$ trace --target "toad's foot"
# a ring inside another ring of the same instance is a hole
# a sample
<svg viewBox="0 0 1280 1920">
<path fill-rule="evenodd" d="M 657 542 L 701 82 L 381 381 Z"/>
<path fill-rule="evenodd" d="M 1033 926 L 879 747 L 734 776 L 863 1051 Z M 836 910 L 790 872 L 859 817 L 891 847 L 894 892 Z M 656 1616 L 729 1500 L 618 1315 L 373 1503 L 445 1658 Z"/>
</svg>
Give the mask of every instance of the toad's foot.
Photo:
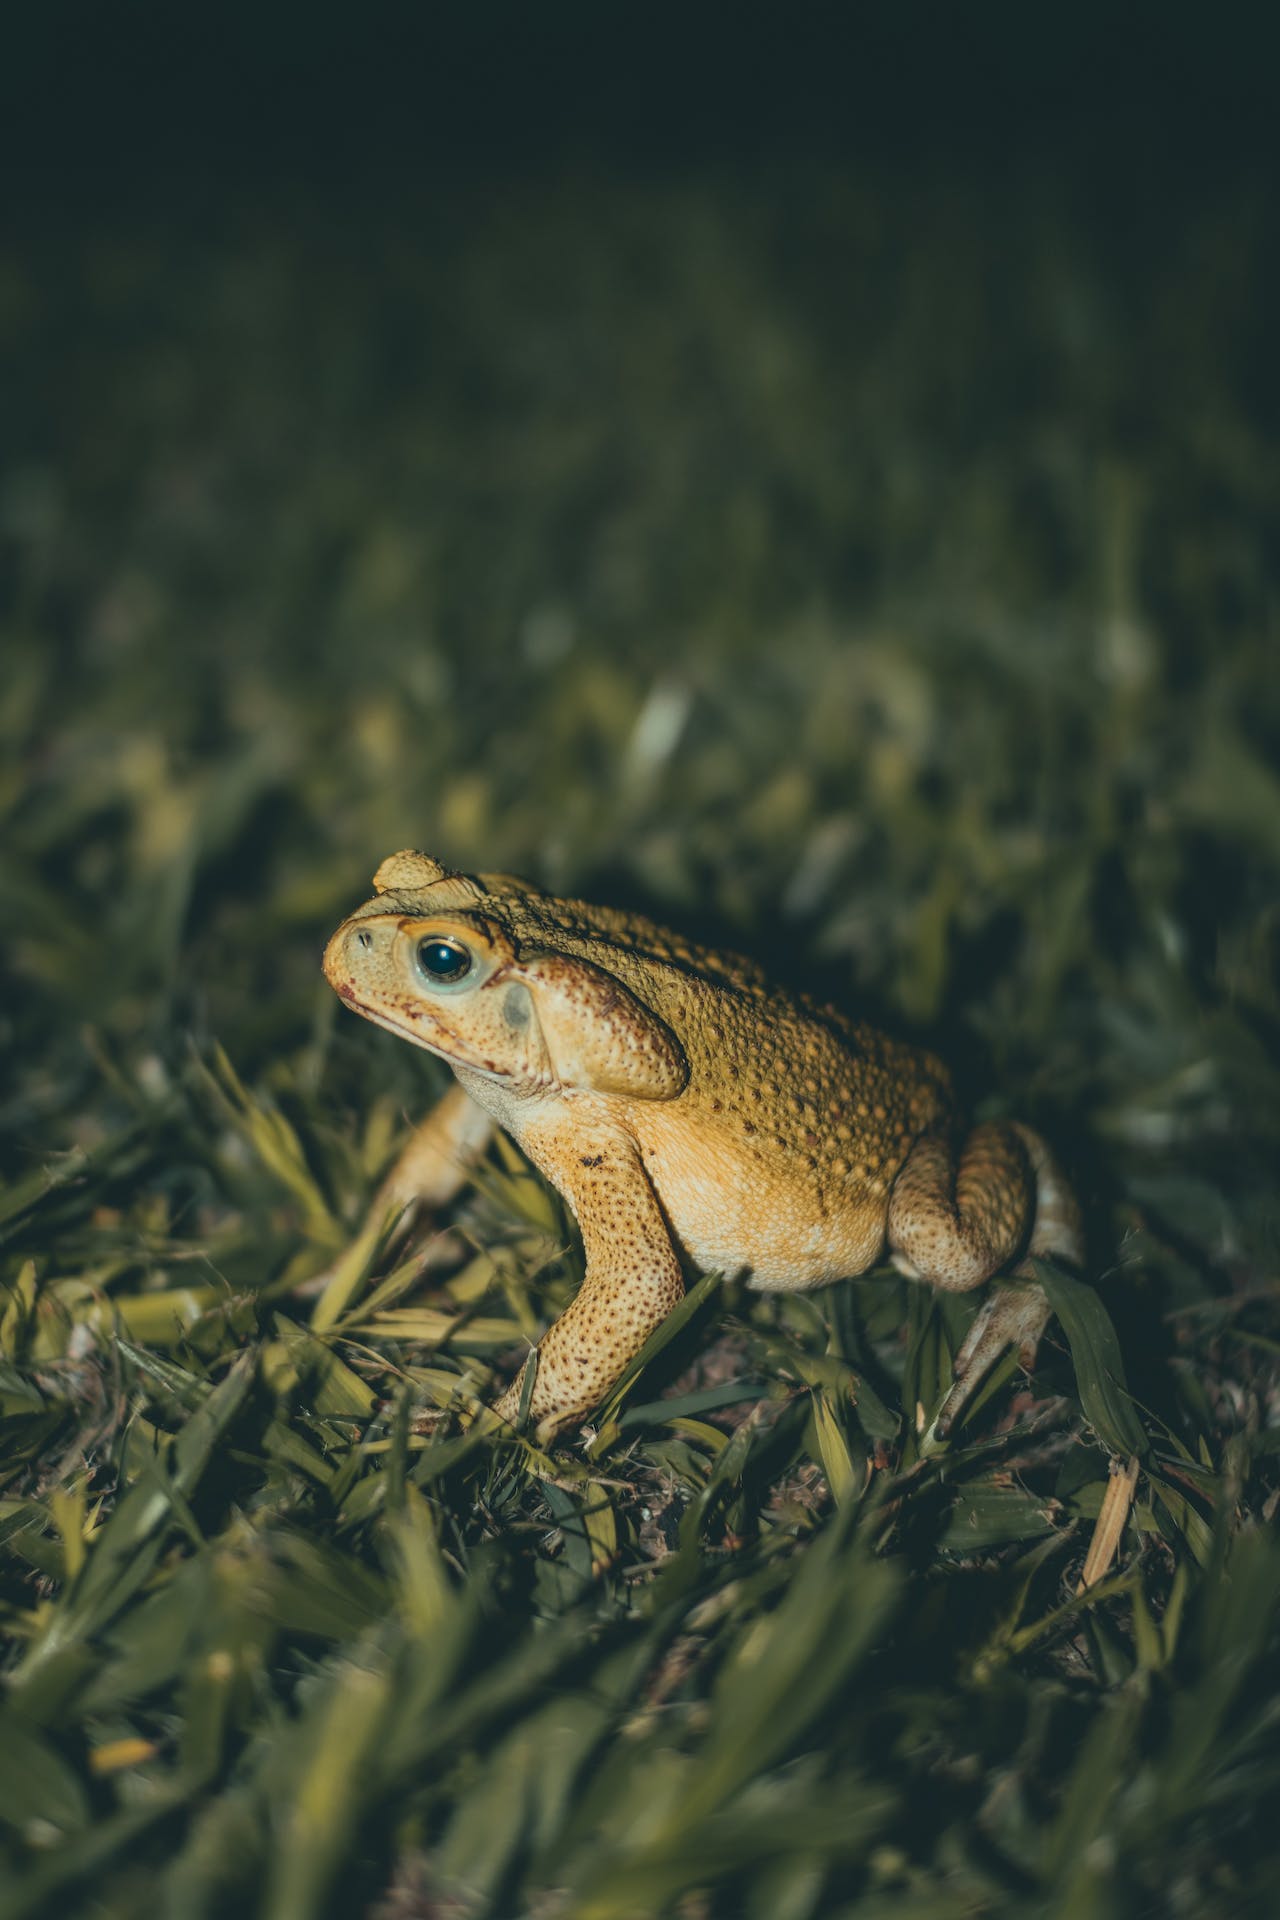
<svg viewBox="0 0 1280 1920">
<path fill-rule="evenodd" d="M 923 1438 L 922 1451 L 948 1438 L 956 1421 L 983 1379 L 1007 1349 L 1016 1347 L 1020 1365 L 1029 1373 L 1034 1367 L 1039 1342 L 1052 1311 L 1042 1288 L 1033 1283 L 999 1287 L 988 1297 L 973 1320 L 954 1362 L 952 1382 Z"/>
</svg>

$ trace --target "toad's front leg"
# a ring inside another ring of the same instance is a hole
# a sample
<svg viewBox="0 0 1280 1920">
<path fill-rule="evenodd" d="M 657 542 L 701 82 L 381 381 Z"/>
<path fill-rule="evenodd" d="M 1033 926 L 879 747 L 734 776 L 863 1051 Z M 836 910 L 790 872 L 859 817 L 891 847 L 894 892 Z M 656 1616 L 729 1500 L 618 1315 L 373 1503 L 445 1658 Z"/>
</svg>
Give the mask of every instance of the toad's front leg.
<svg viewBox="0 0 1280 1920">
<path fill-rule="evenodd" d="M 542 1443 L 580 1422 L 608 1391 L 685 1292 L 680 1261 L 633 1142 L 623 1134 L 610 1131 L 584 1137 L 576 1132 L 570 1149 L 562 1152 L 553 1141 L 525 1137 L 521 1144 L 569 1203 L 579 1222 L 586 1259 L 585 1279 L 575 1299 L 539 1342 L 529 1416 Z M 498 1414 L 514 1423 L 520 1410 L 524 1368 L 496 1405 Z"/>
<path fill-rule="evenodd" d="M 460 1085 L 454 1084 L 420 1122 L 381 1185 L 357 1234 L 329 1266 L 306 1283 L 306 1292 L 322 1295 L 314 1324 L 318 1329 L 329 1325 L 349 1304 L 379 1251 L 398 1241 L 420 1212 L 432 1212 L 452 1202 L 483 1154 L 493 1131 L 493 1119 L 473 1102 Z"/>
</svg>

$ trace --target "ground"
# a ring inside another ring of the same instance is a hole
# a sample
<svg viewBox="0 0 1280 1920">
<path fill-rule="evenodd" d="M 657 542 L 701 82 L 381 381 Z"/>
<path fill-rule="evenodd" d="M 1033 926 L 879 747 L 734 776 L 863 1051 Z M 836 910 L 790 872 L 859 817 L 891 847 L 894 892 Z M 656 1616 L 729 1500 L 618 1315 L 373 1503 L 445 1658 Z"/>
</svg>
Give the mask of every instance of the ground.
<svg viewBox="0 0 1280 1920">
<path fill-rule="evenodd" d="M 0 255 L 0 355 L 19 369 L 2 447 L 4 921 L 0 1592 L 10 1649 L 0 1751 L 1 1914 L 648 1920 L 1249 1913 L 1275 1882 L 1276 1507 L 1280 811 L 1274 329 L 1265 197 L 1240 189 L 1139 203 L 1053 172 L 925 179 L 813 164 L 773 173 L 563 174 L 326 205 L 295 198 L 26 226 Z M 1052 1280 L 1060 1313 L 1031 1380 L 1005 1367 L 949 1447 L 922 1460 L 917 1440 L 972 1303 L 936 1300 L 884 1269 L 812 1297 L 761 1297 L 710 1278 L 585 1440 L 551 1456 L 459 1418 L 504 1378 L 579 1277 L 571 1222 L 513 1151 L 496 1152 L 451 1218 L 321 1294 L 307 1284 L 345 1244 L 406 1124 L 444 1084 L 431 1062 L 343 1013 L 319 976 L 319 949 L 387 852 L 408 845 L 655 913 L 937 1048 L 976 1110 L 1034 1121 L 1073 1170 L 1091 1235 L 1086 1281 Z M 1136 1493 L 1109 1573 L 1079 1586 L 1112 1463 L 1136 1462 Z"/>
</svg>

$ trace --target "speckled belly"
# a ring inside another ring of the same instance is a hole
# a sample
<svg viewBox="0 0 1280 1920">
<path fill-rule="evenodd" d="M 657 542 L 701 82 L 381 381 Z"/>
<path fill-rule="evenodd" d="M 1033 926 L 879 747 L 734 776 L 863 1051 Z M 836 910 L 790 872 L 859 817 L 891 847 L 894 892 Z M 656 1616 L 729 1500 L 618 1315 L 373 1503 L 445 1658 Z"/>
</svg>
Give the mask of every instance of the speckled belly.
<svg viewBox="0 0 1280 1920">
<path fill-rule="evenodd" d="M 689 1141 L 670 1136 L 642 1143 L 643 1162 L 671 1227 L 689 1261 L 701 1271 L 748 1272 L 748 1284 L 756 1289 L 802 1291 L 864 1271 L 878 1259 L 884 1245 L 885 1201 L 858 1192 L 823 1194 L 815 1180 L 764 1151 L 748 1156 L 711 1136 L 691 1150 Z"/>
</svg>

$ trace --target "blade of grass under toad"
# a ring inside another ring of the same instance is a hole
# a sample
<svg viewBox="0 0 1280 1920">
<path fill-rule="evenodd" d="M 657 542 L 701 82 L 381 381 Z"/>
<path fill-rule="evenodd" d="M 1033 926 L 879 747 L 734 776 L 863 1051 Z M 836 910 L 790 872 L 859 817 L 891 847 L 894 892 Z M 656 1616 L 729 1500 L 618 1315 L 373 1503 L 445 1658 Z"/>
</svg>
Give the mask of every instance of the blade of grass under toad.
<svg viewBox="0 0 1280 1920">
<path fill-rule="evenodd" d="M 277 1333 L 292 1366 L 305 1384 L 308 1405 L 319 1417 L 336 1416 L 363 1421 L 369 1418 L 377 1397 L 364 1379 L 343 1361 L 328 1342 L 317 1338 L 313 1332 L 292 1322 L 283 1313 L 275 1313 L 274 1320 Z"/>
<path fill-rule="evenodd" d="M 428 1642 L 442 1634 L 457 1610 L 457 1598 L 447 1574 L 439 1542 L 439 1531 L 431 1506 L 415 1485 L 406 1483 L 399 1508 L 386 1519 L 385 1532 L 400 1614 L 411 1632 Z"/>
<path fill-rule="evenodd" d="M 817 1444 L 818 1459 L 837 1505 L 843 1506 L 857 1499 L 866 1488 L 870 1467 L 864 1453 L 856 1464 L 841 1418 L 843 1411 L 840 1401 L 826 1390 L 820 1390 L 811 1395 L 812 1415 Z"/>
<path fill-rule="evenodd" d="M 625 1433 L 634 1427 L 659 1425 L 681 1418 L 741 1404 L 746 1401 L 759 1399 L 763 1389 L 760 1380 L 728 1382 L 628 1408 L 621 1415 L 617 1425 Z"/>
<path fill-rule="evenodd" d="M 49 1290 L 50 1298 L 65 1303 L 68 1322 L 105 1336 L 121 1328 L 131 1341 L 150 1347 L 171 1348 L 181 1346 L 193 1326 L 208 1312 L 227 1303 L 229 1293 L 225 1286 L 208 1284 L 165 1289 L 152 1293 L 105 1298 L 100 1296 L 84 1299 L 75 1283 L 55 1283 Z"/>
<path fill-rule="evenodd" d="M 1037 1259 L 1032 1264 L 1069 1341 L 1084 1416 L 1111 1453 L 1126 1458 L 1133 1454 L 1145 1460 L 1151 1445 L 1132 1399 L 1127 1390 L 1119 1343 L 1109 1316 L 1097 1292 L 1049 1262 Z"/>
<path fill-rule="evenodd" d="M 326 1332 L 353 1312 L 353 1305 L 376 1265 L 378 1256 L 394 1225 L 398 1209 L 390 1206 L 380 1217 L 372 1211 L 359 1230 L 319 1277 L 324 1282 L 311 1314 L 311 1326 L 316 1333 Z"/>
<path fill-rule="evenodd" d="M 998 1545 L 1033 1539 L 1040 1535 L 1056 1533 L 1061 1522 L 1055 1503 L 1037 1497 L 1021 1487 L 975 1482 L 957 1491 L 946 1526 L 939 1537 L 939 1545 L 955 1553 L 977 1553 Z"/>
</svg>

